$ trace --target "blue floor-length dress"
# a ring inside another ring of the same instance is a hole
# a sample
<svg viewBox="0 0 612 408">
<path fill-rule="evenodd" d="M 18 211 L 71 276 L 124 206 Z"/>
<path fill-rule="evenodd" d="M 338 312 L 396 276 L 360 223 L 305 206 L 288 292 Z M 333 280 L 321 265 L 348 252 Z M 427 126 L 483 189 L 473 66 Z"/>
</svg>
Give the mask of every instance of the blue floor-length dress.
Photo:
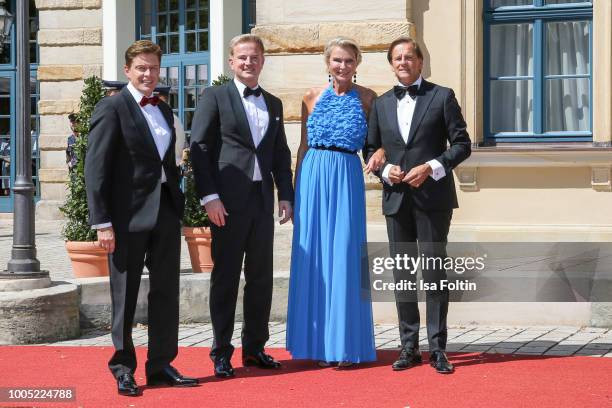
<svg viewBox="0 0 612 408">
<path fill-rule="evenodd" d="M 367 296 L 362 296 L 361 261 L 361 249 L 366 240 L 365 203 L 365 190 L 361 162 L 357 155 L 340 151 L 317 149 L 312 147 L 323 146 L 355 151 L 363 147 L 367 131 L 366 120 L 358 93 L 354 88 L 343 95 L 337 95 L 330 86 L 322 93 L 307 122 L 309 148 L 301 164 L 296 185 L 295 209 L 287 329 L 287 348 L 294 359 L 309 359 L 333 362 L 347 361 L 356 363 L 376 360 L 375 352 L 371 302 Z"/>
</svg>

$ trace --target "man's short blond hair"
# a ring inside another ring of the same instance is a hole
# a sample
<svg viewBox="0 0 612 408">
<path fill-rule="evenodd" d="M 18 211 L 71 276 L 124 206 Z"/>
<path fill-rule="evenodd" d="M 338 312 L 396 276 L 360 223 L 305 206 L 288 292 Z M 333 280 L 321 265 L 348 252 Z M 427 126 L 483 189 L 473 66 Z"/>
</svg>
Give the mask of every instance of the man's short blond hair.
<svg viewBox="0 0 612 408">
<path fill-rule="evenodd" d="M 232 56 L 234 55 L 234 48 L 238 45 L 244 43 L 255 43 L 261 51 L 262 55 L 264 52 L 264 46 L 263 42 L 261 38 L 253 34 L 243 34 L 234 37 L 230 40 L 229 45 L 229 55 Z"/>
<path fill-rule="evenodd" d="M 326 46 L 324 50 L 324 58 L 327 65 L 329 65 L 330 56 L 334 48 L 339 47 L 349 51 L 353 53 L 358 66 L 362 60 L 362 56 L 361 51 L 356 41 L 350 38 L 344 37 L 338 37 L 329 41 Z"/>
<path fill-rule="evenodd" d="M 151 41 L 147 40 L 140 40 L 131 44 L 129 48 L 125 51 L 125 66 L 131 67 L 132 62 L 135 57 L 141 54 L 156 54 L 161 64 L 162 52 L 161 48 L 156 44 Z"/>
</svg>

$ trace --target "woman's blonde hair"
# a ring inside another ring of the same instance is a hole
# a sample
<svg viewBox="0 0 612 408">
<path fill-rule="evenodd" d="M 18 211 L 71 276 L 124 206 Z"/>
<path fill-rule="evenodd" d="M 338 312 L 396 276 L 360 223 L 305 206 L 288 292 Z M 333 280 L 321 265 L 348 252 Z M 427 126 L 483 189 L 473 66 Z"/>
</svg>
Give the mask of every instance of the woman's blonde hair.
<svg viewBox="0 0 612 408">
<path fill-rule="evenodd" d="M 336 47 L 340 47 L 346 50 L 350 50 L 354 55 L 358 66 L 362 60 L 362 56 L 361 51 L 359 47 L 356 42 L 352 39 L 344 37 L 338 37 L 329 41 L 326 46 L 324 50 L 324 57 L 325 61 L 329 66 L 329 61 L 331 54 L 332 50 Z"/>
</svg>

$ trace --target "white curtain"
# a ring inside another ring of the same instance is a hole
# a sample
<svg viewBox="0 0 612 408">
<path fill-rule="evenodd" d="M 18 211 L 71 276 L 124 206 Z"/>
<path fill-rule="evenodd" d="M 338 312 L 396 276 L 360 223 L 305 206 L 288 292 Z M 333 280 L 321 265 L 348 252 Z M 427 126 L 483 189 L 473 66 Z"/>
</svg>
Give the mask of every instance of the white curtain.
<svg viewBox="0 0 612 408">
<path fill-rule="evenodd" d="M 525 132 L 533 130 L 533 81 L 529 78 L 519 80 L 494 80 L 490 82 L 490 107 L 491 129 L 492 133 L 503 132 Z M 490 75 L 494 77 L 523 76 L 533 76 L 533 51 L 532 46 L 533 24 L 504 24 L 491 26 L 490 68 Z"/>
<path fill-rule="evenodd" d="M 545 94 L 545 103 L 548 108 L 546 114 L 546 131 L 585 131 L 590 129 L 590 80 L 586 78 L 573 78 L 571 79 L 551 79 L 546 81 Z M 546 24 L 548 54 L 547 59 L 547 74 L 558 75 L 588 75 L 590 71 L 589 58 L 589 22 L 555 22 Z"/>
<path fill-rule="evenodd" d="M 543 100 L 544 108 L 543 116 L 544 131 L 577 131 L 590 129 L 590 78 L 545 79 Z M 544 75 L 588 75 L 590 71 L 589 60 L 589 21 L 578 22 L 551 22 L 545 24 L 545 36 Z M 490 129 L 493 133 L 502 132 L 533 132 L 533 82 L 530 78 L 518 80 L 490 80 Z M 504 24 L 491 26 L 490 73 L 491 77 L 533 76 L 533 24 Z"/>
</svg>

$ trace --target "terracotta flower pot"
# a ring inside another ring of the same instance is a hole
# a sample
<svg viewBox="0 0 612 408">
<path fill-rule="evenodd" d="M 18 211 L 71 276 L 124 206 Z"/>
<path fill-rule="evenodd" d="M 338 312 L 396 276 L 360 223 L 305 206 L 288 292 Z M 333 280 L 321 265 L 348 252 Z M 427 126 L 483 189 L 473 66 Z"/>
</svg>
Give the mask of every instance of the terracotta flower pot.
<svg viewBox="0 0 612 408">
<path fill-rule="evenodd" d="M 211 243 L 212 241 L 210 228 L 204 227 L 183 227 L 183 233 L 188 246 L 193 272 L 211 272 L 213 267 L 213 262 L 211 254 Z"/>
<path fill-rule="evenodd" d="M 92 277 L 109 276 L 108 255 L 105 250 L 98 246 L 96 242 L 83 242 L 67 241 L 65 245 L 72 264 L 73 273 L 76 278 Z"/>
</svg>

